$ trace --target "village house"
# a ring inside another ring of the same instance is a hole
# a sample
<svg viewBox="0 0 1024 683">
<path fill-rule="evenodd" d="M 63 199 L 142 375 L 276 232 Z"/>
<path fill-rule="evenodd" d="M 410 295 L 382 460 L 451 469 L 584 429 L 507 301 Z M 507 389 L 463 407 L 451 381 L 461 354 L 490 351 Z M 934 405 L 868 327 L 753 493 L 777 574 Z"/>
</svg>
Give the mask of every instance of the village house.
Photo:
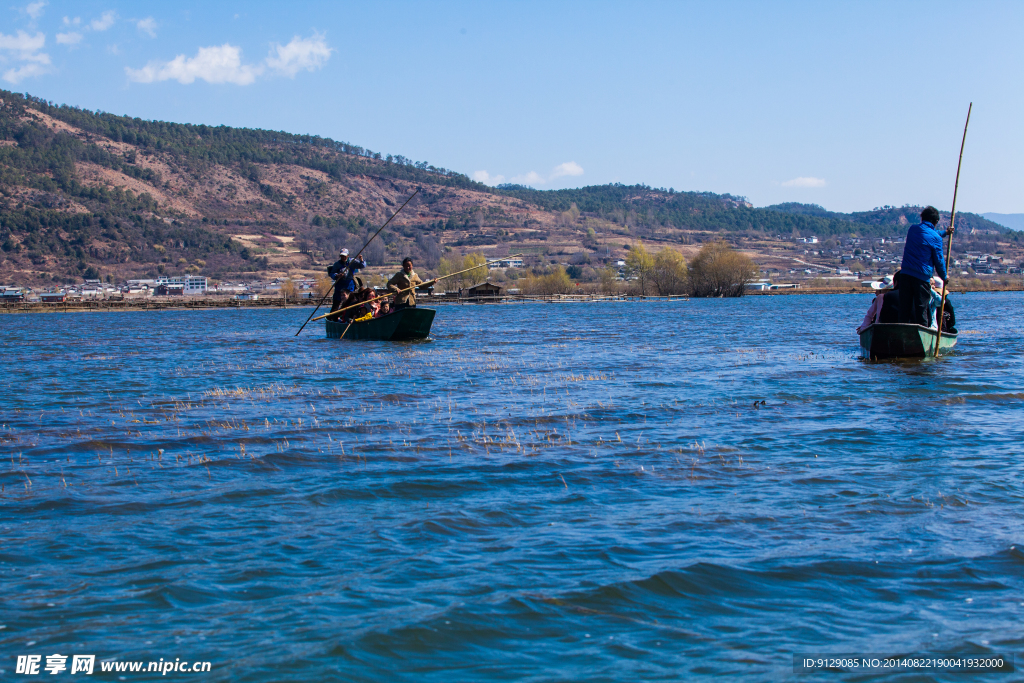
<svg viewBox="0 0 1024 683">
<path fill-rule="evenodd" d="M 488 282 L 483 282 L 463 291 L 463 296 L 471 298 L 492 297 L 500 297 L 503 290 L 501 286 Z"/>
</svg>

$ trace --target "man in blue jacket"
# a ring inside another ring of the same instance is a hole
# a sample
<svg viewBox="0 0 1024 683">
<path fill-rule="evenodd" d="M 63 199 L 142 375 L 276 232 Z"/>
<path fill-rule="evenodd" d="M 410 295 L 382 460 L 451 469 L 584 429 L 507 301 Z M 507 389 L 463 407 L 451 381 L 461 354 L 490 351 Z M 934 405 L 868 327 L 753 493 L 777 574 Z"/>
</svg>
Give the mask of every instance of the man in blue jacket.
<svg viewBox="0 0 1024 683">
<path fill-rule="evenodd" d="M 907 235 L 900 272 L 899 287 L 899 322 L 916 324 L 927 327 L 931 324 L 929 303 L 931 298 L 930 280 L 934 274 L 946 281 L 947 275 L 943 252 L 943 234 L 948 235 L 952 234 L 952 228 L 942 233 L 937 231 L 936 226 L 940 220 L 940 214 L 934 207 L 928 206 L 921 213 L 921 223 L 910 226 Z"/>
<path fill-rule="evenodd" d="M 366 263 L 361 254 L 354 259 L 349 259 L 349 249 L 342 249 L 339 256 L 339 260 L 329 267 L 328 274 L 335 282 L 331 311 L 337 310 L 348 295 L 356 290 L 355 276 L 358 271 L 366 267 Z"/>
</svg>

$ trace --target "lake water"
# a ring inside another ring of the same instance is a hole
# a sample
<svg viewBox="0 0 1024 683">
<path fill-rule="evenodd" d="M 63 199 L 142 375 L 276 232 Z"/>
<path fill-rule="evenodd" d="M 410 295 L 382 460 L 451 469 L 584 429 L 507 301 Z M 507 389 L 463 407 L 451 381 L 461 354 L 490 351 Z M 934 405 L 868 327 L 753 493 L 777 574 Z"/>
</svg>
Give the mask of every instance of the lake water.
<svg viewBox="0 0 1024 683">
<path fill-rule="evenodd" d="M 318 322 L 295 338 L 308 309 L 3 316 L 0 321 L 4 397 L 0 435 L 0 679 L 14 678 L 17 655 L 68 655 L 94 654 L 98 677 L 101 660 L 210 661 L 206 681 L 682 680 L 719 675 L 749 680 L 794 679 L 794 653 L 1013 653 L 1024 648 L 1024 541 L 1021 442 L 1024 425 L 1022 294 L 953 296 L 961 334 L 955 354 L 937 361 L 873 363 L 860 358 L 855 330 L 871 298 L 867 295 L 748 297 L 740 300 L 440 307 L 430 341 L 397 343 L 327 341 Z M 187 679 L 197 674 L 120 674 L 126 680 Z"/>
</svg>

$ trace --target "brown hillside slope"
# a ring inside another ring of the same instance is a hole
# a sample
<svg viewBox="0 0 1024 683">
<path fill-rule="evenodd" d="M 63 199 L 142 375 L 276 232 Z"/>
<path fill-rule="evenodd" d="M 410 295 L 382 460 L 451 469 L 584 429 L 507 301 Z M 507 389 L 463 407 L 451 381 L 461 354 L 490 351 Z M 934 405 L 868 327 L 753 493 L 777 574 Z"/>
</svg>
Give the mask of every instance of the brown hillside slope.
<svg viewBox="0 0 1024 683">
<path fill-rule="evenodd" d="M 485 191 L 438 186 L 368 174 L 350 175 L 337 180 L 324 172 L 291 164 L 187 165 L 176 156 L 86 132 L 37 110 L 26 109 L 20 120 L 33 122 L 58 136 L 70 136 L 153 174 L 150 178 L 134 177 L 106 165 L 80 160 L 75 163 L 75 179 L 84 187 L 124 192 L 127 196 L 152 198 L 153 204 L 144 217 L 171 225 L 200 223 L 206 230 L 224 235 L 254 255 L 261 267 L 249 273 L 232 271 L 233 262 L 222 259 L 215 264 L 183 252 L 167 255 L 174 242 L 135 249 L 108 235 L 88 241 L 85 260 L 98 264 L 98 273 L 118 279 L 187 270 L 223 277 L 311 276 L 321 272 L 340 247 L 358 248 L 370 230 L 384 222 L 419 187 L 419 193 L 389 227 L 372 250 L 372 267 L 393 269 L 404 255 L 417 257 L 425 271 L 435 270 L 442 254 L 475 251 L 492 257 L 522 250 L 530 263 L 565 261 L 589 247 L 606 258 L 618 256 L 629 239 L 620 226 L 584 217 L 569 220 L 561 213 L 545 211 L 526 202 Z M 34 258 L 18 249 L 7 253 L 0 267 L 0 279 L 28 284 L 42 280 L 71 278 L 62 259 L 50 256 Z M 58 192 L 47 192 L 23 185 L 7 184 L 2 188 L 10 208 L 36 207 L 73 213 L 89 212 L 88 208 Z M 587 227 L 605 233 L 587 238 Z M 386 161 L 368 160 L 369 164 L 383 166 Z M 341 153 L 323 150 L 325 156 Z"/>
</svg>

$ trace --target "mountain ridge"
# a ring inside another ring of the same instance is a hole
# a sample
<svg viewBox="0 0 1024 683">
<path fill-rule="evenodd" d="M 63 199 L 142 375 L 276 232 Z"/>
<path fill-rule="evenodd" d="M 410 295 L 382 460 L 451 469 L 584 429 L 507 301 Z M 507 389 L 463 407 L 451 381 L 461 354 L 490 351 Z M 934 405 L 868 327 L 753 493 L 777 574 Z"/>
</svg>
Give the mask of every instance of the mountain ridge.
<svg viewBox="0 0 1024 683">
<path fill-rule="evenodd" d="M 341 246 L 358 244 L 418 189 L 417 195 L 370 249 L 371 264 L 395 264 L 408 253 L 432 271 L 443 254 L 478 250 L 494 256 L 524 250 L 533 266 L 570 261 L 596 262 L 621 257 L 634 240 L 641 239 L 691 253 L 705 240 L 723 238 L 749 250 L 765 239 L 815 235 L 823 237 L 889 237 L 900 233 L 915 207 L 887 207 L 844 215 L 811 205 L 787 204 L 756 209 L 741 196 L 616 184 L 561 190 L 538 190 L 523 186 L 488 187 L 458 172 L 318 136 L 264 130 L 151 121 L 55 104 L 30 96 L 0 90 L 0 278 L 9 281 L 69 281 L 84 277 L 126 278 L 187 271 L 224 278 L 317 273 Z M 959 214 L 958 225 L 997 238 L 1014 238 L 1012 231 L 973 214 Z"/>
</svg>

